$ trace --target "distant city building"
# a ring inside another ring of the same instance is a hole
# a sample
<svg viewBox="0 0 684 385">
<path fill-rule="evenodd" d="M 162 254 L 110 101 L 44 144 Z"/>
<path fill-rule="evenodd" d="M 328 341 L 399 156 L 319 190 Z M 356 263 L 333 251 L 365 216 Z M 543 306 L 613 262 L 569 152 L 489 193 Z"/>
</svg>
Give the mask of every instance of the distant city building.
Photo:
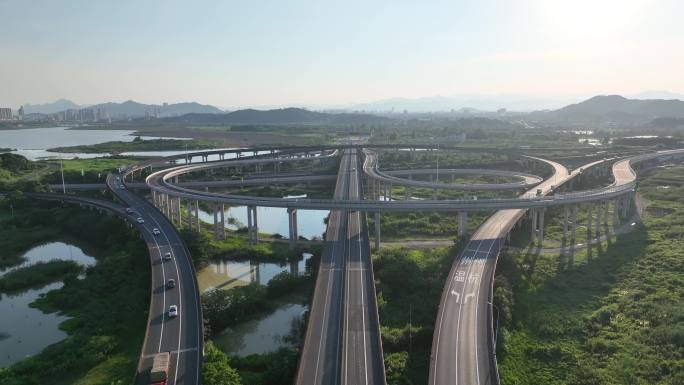
<svg viewBox="0 0 684 385">
<path fill-rule="evenodd" d="M 0 120 L 11 120 L 13 119 L 12 110 L 11 108 L 0 108 Z"/>
<path fill-rule="evenodd" d="M 18 113 L 19 119 L 23 119 L 24 114 L 24 110 L 23 105 L 19 107 Z"/>
</svg>

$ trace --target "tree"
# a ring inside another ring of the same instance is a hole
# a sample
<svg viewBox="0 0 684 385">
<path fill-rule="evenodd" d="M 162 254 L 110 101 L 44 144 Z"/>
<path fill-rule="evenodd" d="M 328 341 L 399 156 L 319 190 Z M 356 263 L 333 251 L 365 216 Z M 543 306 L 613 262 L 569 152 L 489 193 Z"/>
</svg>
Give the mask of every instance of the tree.
<svg viewBox="0 0 684 385">
<path fill-rule="evenodd" d="M 230 366 L 228 358 L 226 354 L 216 347 L 210 340 L 205 346 L 205 351 L 204 360 L 202 368 L 202 383 L 205 385 L 242 385 L 241 379 L 237 371 Z"/>
</svg>

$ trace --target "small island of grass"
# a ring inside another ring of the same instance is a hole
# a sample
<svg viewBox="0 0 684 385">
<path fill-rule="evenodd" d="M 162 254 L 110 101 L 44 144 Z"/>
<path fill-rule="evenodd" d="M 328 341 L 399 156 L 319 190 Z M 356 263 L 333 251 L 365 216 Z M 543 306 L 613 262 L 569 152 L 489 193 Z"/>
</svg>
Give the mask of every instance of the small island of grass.
<svg viewBox="0 0 684 385">
<path fill-rule="evenodd" d="M 139 136 L 130 142 L 120 141 L 113 141 L 90 145 L 82 145 L 51 148 L 47 151 L 67 153 L 104 153 L 119 154 L 124 152 L 143 151 L 173 151 L 210 149 L 223 146 L 223 141 L 218 140 L 202 139 L 180 140 L 182 139 L 156 139 L 144 140 Z"/>
</svg>

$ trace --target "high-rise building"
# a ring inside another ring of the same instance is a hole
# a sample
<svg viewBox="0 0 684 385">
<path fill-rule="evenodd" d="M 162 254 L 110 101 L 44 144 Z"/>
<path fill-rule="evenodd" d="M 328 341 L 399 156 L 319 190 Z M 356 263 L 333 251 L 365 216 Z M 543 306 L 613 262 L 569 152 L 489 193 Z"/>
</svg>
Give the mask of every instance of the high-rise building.
<svg viewBox="0 0 684 385">
<path fill-rule="evenodd" d="M 19 107 L 18 113 L 19 119 L 22 120 L 24 115 L 24 110 L 23 105 Z"/>
<path fill-rule="evenodd" d="M 13 119 L 12 110 L 11 108 L 0 108 L 0 120 L 11 120 Z"/>
</svg>

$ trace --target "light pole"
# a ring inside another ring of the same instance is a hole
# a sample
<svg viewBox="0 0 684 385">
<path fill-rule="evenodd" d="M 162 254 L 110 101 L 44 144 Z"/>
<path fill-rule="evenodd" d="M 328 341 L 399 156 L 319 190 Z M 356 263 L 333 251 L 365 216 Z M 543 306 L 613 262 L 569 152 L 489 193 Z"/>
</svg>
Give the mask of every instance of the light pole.
<svg viewBox="0 0 684 385">
<path fill-rule="evenodd" d="M 61 154 L 60 155 L 60 164 L 61 176 L 62 182 L 63 194 L 66 194 L 64 177 L 63 164 L 63 160 Z"/>
</svg>

